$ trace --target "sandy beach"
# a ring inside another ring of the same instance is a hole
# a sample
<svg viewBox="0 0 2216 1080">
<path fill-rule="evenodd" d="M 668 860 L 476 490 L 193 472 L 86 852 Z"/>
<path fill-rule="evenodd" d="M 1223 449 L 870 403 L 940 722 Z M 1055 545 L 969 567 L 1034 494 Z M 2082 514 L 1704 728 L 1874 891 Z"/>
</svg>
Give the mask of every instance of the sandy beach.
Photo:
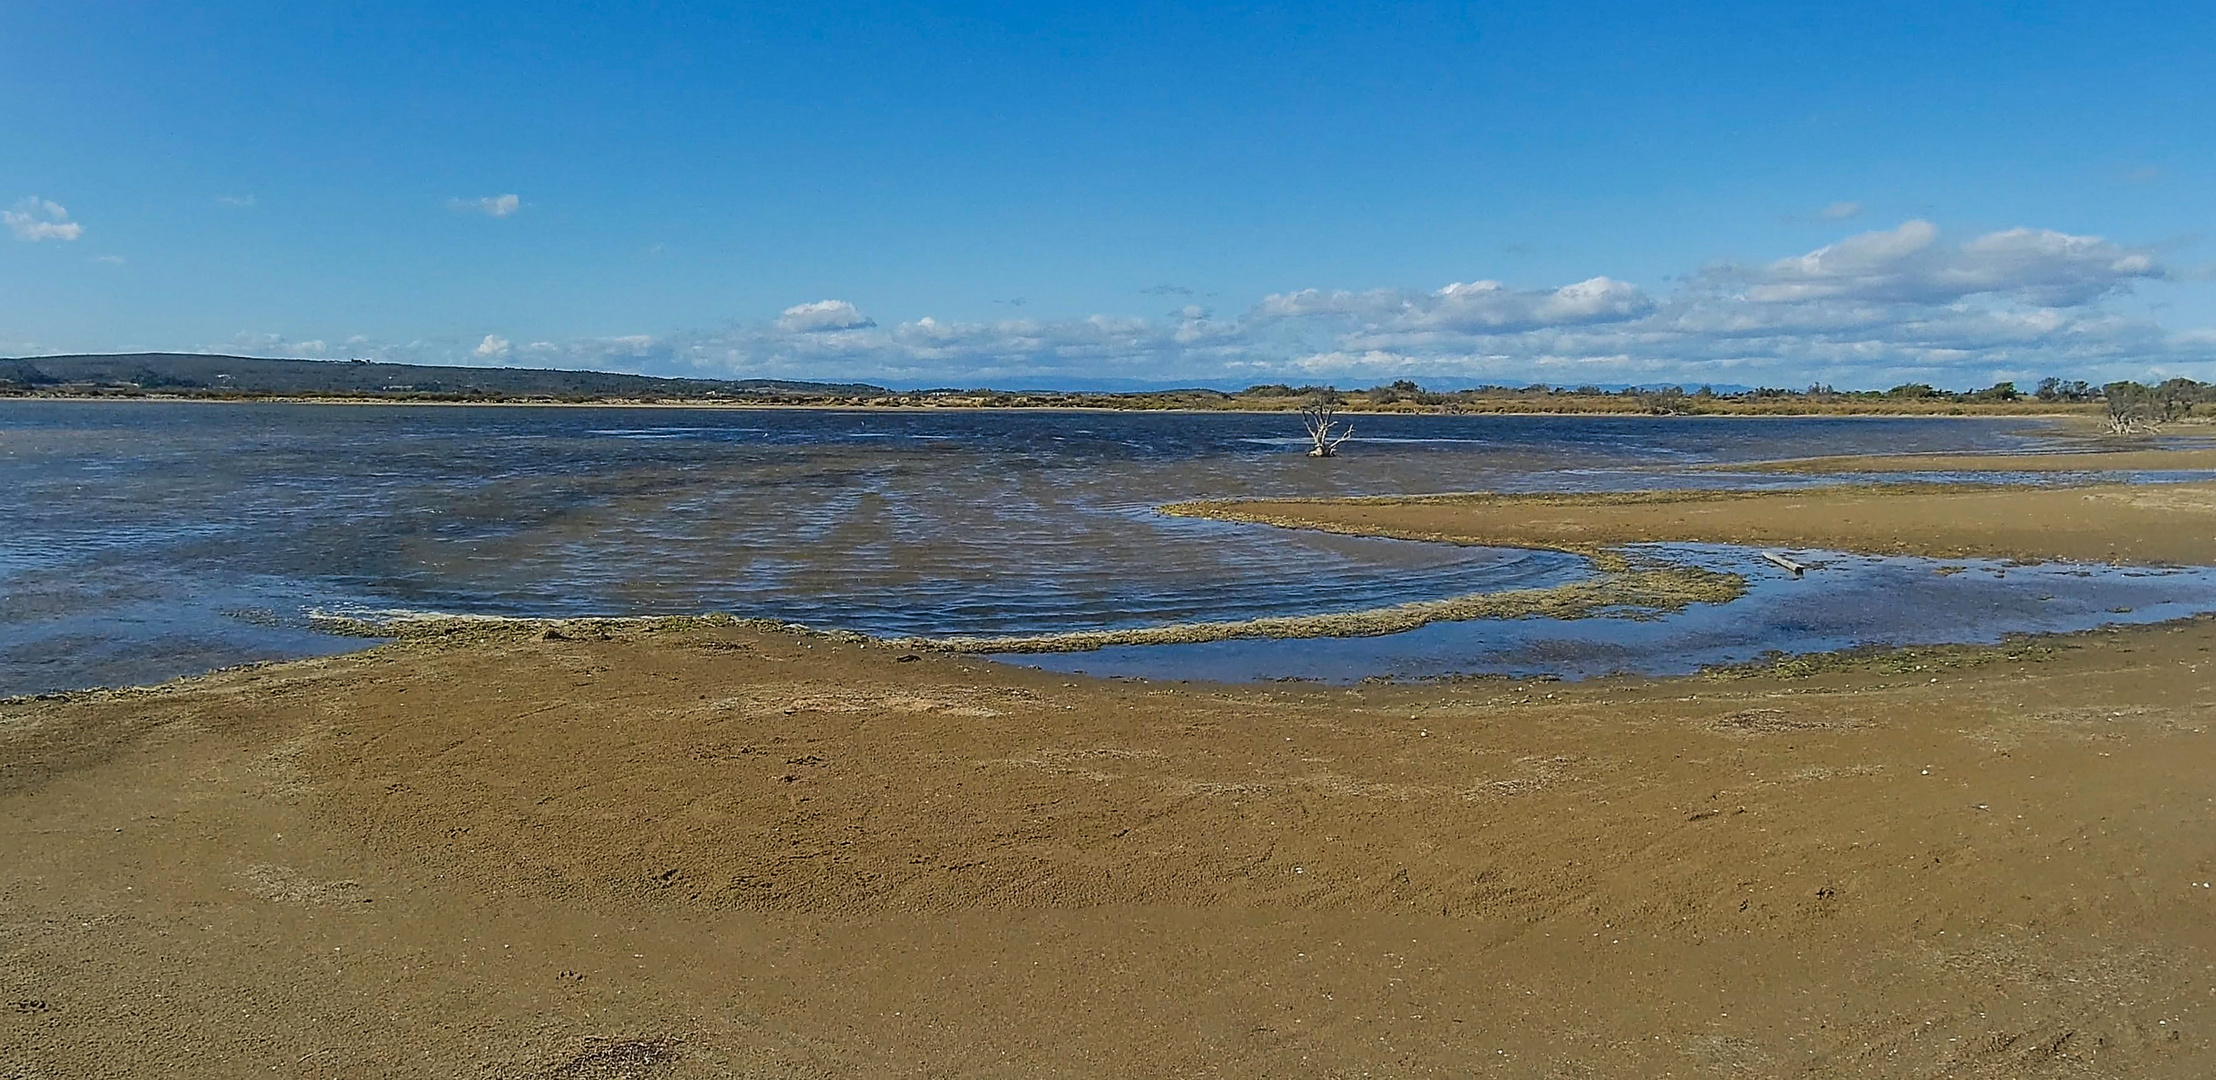
<svg viewBox="0 0 2216 1080">
<path fill-rule="evenodd" d="M 1087 680 L 926 650 L 742 625 L 604 622 L 486 624 L 331 658 L 221 672 L 157 687 L 8 700 L 0 716 L 0 1057 L 17 1077 L 214 1075 L 515 1077 L 2202 1076 L 2216 1068 L 2216 822 L 2206 778 L 2216 773 L 2216 618 L 2055 638 L 1804 660 L 1758 671 L 1577 683 L 1486 679 L 1412 686 L 1203 685 Z M 1579 549 L 1666 539 L 2132 563 L 2216 563 L 2216 486 L 2067 488 L 1877 487 L 1735 496 L 1505 497 L 1211 505 L 1210 513 L 1289 526 Z"/>
</svg>

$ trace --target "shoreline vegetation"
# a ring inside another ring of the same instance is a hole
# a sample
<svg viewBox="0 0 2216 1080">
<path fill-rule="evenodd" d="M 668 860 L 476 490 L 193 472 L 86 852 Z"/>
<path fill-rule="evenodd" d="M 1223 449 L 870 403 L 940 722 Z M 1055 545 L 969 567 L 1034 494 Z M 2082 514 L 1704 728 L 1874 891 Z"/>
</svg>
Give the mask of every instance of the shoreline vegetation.
<svg viewBox="0 0 2216 1080">
<path fill-rule="evenodd" d="M 363 652 L 210 673 L 155 687 L 0 700 L 0 1055 L 39 1074 L 630 1076 L 1461 1075 L 1488 1061 L 1527 1075 L 2186 1076 L 2216 1072 L 2216 1032 L 2203 1007 L 2216 948 L 2211 675 L 2216 616 L 1952 646 L 1795 655 L 1674 678 L 1487 679 L 1349 686 L 1148 683 L 1042 671 L 852 635 L 729 618 L 428 621 Z M 1522 542 L 1615 557 L 1624 541 L 1804 537 L 1821 545 L 2125 562 L 2216 561 L 2216 483 L 2076 486 L 1889 485 L 1764 492 L 1190 503 L 1179 512 L 1474 543 Z"/>
<path fill-rule="evenodd" d="M 2008 381 L 1980 389 L 1953 391 L 1917 383 L 1876 390 L 1634 386 L 1486 385 L 1442 392 L 1405 379 L 1362 389 L 1263 383 L 1235 391 L 1195 388 L 1114 392 L 943 388 L 901 391 L 866 384 L 768 380 L 675 379 L 615 373 L 509 368 L 477 368 L 173 354 L 0 358 L 0 400 L 174 400 L 316 404 L 372 404 L 889 409 L 1034 409 L 1137 411 L 1296 412 L 1323 398 L 1348 414 L 1746 416 L 1988 416 L 2065 417 L 2102 422 L 2120 432 L 2146 431 L 2169 423 L 2216 423 L 2216 385 L 2175 378 L 2153 386 L 2125 381 L 2099 386 L 2051 377 L 2026 390 Z"/>
</svg>

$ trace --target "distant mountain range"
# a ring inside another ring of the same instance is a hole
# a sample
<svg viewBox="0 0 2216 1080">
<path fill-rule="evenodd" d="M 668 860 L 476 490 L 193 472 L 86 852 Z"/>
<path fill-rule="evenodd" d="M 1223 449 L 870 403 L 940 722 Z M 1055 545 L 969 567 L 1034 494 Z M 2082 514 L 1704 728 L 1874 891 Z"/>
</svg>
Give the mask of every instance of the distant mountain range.
<svg viewBox="0 0 2216 1080">
<path fill-rule="evenodd" d="M 66 390 L 108 388 L 194 395 L 224 394 L 302 396 L 399 396 L 586 399 L 621 398 L 788 397 L 880 397 L 892 392 L 870 384 L 751 379 L 733 380 L 668 378 L 604 372 L 494 367 L 430 366 L 373 362 L 259 358 L 205 354 L 141 353 L 0 358 L 0 389 Z"/>
</svg>

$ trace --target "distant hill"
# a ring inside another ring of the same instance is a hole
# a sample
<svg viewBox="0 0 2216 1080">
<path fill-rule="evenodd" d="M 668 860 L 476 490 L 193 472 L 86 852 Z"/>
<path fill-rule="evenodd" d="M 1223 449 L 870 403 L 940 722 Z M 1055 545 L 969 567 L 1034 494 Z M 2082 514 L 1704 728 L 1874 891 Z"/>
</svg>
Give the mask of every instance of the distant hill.
<svg viewBox="0 0 2216 1080">
<path fill-rule="evenodd" d="M 0 389 L 62 390 L 107 388 L 190 394 L 535 398 L 880 397 L 891 391 L 868 384 L 760 380 L 679 379 L 594 371 L 414 365 L 375 362 L 256 358 L 200 354 L 146 353 L 0 358 Z"/>
</svg>

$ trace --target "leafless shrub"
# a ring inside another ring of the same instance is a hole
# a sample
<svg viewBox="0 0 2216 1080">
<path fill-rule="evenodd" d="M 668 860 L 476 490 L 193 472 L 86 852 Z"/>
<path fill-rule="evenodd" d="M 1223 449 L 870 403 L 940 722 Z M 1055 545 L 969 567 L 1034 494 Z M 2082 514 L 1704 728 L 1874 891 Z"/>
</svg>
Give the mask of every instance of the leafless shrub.
<svg viewBox="0 0 2216 1080">
<path fill-rule="evenodd" d="M 1353 431 L 1351 423 L 1337 420 L 1337 395 L 1324 392 L 1316 395 L 1302 410 L 1302 418 L 1312 442 L 1307 456 L 1322 458 L 1335 457 L 1338 446 L 1351 437 Z"/>
</svg>

